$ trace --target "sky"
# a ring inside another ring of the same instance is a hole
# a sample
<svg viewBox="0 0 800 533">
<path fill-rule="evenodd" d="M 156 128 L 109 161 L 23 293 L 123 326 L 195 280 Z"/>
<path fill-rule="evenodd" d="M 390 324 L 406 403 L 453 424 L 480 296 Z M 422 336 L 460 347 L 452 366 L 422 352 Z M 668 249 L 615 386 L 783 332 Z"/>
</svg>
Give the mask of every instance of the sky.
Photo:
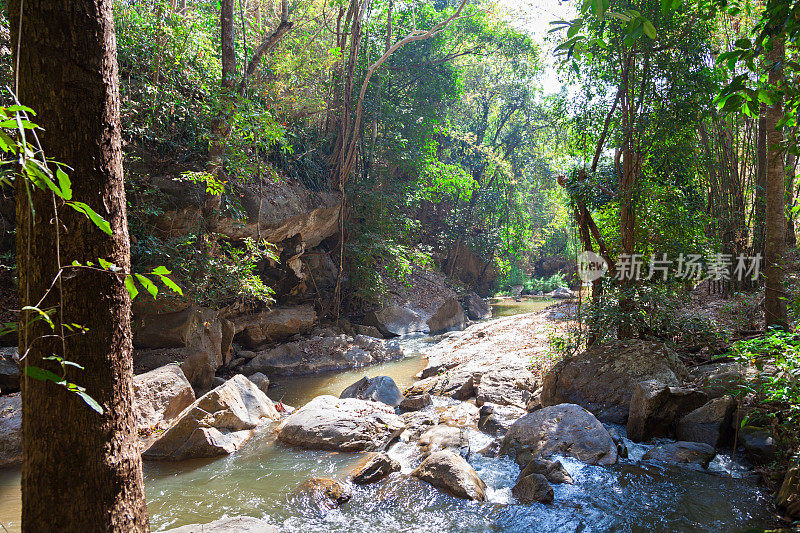
<svg viewBox="0 0 800 533">
<path fill-rule="evenodd" d="M 532 34 L 536 41 L 542 45 L 542 55 L 545 68 L 542 81 L 545 94 L 553 94 L 562 91 L 555 67 L 556 60 L 553 56 L 552 51 L 555 45 L 547 40 L 551 21 L 574 18 L 576 10 L 573 2 L 558 0 L 499 0 L 500 4 L 508 8 L 512 14 L 515 26 L 522 28 Z"/>
</svg>

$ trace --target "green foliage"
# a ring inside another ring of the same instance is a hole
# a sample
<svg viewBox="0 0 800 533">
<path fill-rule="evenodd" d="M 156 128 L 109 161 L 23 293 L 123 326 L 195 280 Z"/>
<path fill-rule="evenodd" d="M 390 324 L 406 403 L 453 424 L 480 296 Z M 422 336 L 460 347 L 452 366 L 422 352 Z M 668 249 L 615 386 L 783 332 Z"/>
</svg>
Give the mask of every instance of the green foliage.
<svg viewBox="0 0 800 533">
<path fill-rule="evenodd" d="M 754 339 L 738 341 L 732 345 L 730 353 L 726 354 L 747 367 L 752 366 L 760 373 L 755 379 L 741 385 L 734 393 L 741 395 L 750 393 L 755 394 L 763 406 L 762 415 L 774 420 L 784 433 L 796 438 L 797 425 L 800 421 L 800 335 L 797 330 L 787 331 L 772 328 L 764 335 Z"/>
</svg>

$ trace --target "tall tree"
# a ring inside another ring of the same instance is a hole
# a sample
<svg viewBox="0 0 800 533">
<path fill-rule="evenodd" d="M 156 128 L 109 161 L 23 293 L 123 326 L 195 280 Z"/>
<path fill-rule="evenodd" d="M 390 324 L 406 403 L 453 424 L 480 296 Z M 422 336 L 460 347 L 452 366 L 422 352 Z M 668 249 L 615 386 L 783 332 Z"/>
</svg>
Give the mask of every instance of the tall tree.
<svg viewBox="0 0 800 533">
<path fill-rule="evenodd" d="M 41 336 L 52 332 L 40 321 L 20 333 L 20 353 L 28 352 L 23 364 L 61 374 L 61 367 L 45 357 L 57 355 L 84 367 L 67 367 L 66 379 L 83 386 L 102 408 L 103 414 L 89 408 L 80 397 L 55 383 L 26 378 L 22 382 L 23 408 L 22 524 L 23 532 L 140 532 L 149 530 L 133 404 L 133 375 L 131 351 L 130 298 L 121 276 L 102 271 L 80 269 L 62 277 L 40 307 L 61 308 L 53 317 L 56 325 L 76 323 L 88 328 L 87 334 L 66 336 L 63 341 Z M 107 237 L 86 216 L 70 209 L 56 210 L 56 198 L 48 192 L 26 189 L 25 179 L 17 179 L 17 256 L 21 305 L 35 305 L 57 277 L 60 262 L 108 260 L 127 271 L 131 266 L 122 165 L 116 44 L 112 14 L 112 0 L 24 0 L 11 0 L 8 5 L 19 82 L 18 93 L 21 100 L 38 111 L 37 122 L 46 129 L 42 143 L 47 156 L 72 167 L 73 198 L 84 202 L 109 222 L 113 234 Z M 20 326 L 32 317 L 23 312 Z"/>
<path fill-rule="evenodd" d="M 783 116 L 783 107 L 779 96 L 767 107 L 766 124 L 768 151 L 765 196 L 766 203 L 765 232 L 765 267 L 764 271 L 766 279 L 765 296 L 765 318 L 766 326 L 788 327 L 786 300 L 784 281 L 784 258 L 786 226 L 785 203 L 785 183 L 786 173 L 783 154 L 783 135 L 779 128 L 779 123 Z M 772 37 L 772 48 L 767 54 L 768 82 L 771 87 L 777 87 L 782 83 L 785 54 L 784 42 L 780 34 Z"/>
</svg>

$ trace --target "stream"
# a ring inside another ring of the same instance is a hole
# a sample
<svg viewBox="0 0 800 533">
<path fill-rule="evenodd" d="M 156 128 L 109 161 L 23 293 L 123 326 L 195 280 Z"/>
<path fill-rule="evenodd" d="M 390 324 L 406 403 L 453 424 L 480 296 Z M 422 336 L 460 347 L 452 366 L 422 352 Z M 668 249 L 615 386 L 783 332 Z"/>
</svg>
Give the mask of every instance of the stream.
<svg viewBox="0 0 800 533">
<path fill-rule="evenodd" d="M 152 531 L 193 523 L 206 523 L 228 515 L 247 515 L 265 519 L 283 531 L 307 533 L 393 531 L 426 532 L 486 531 L 603 532 L 738 532 L 771 526 L 775 522 L 769 493 L 759 487 L 749 469 L 720 453 L 707 471 L 639 462 L 650 446 L 626 441 L 630 457 L 611 467 L 591 466 L 569 458 L 560 459 L 576 483 L 572 485 L 554 485 L 555 501 L 549 504 L 518 505 L 510 493 L 519 472 L 518 465 L 506 458 L 492 460 L 473 453 L 470 462 L 487 485 L 487 502 L 478 503 L 453 498 L 422 482 L 395 476 L 374 485 L 352 486 L 352 499 L 339 508 L 323 513 L 292 492 L 312 476 L 344 480 L 361 454 L 301 450 L 277 442 L 269 424 L 256 429 L 252 438 L 238 451 L 228 457 L 175 463 L 144 462 L 144 473 Z M 402 391 L 427 364 L 421 352 L 437 339 L 421 336 L 400 339 L 407 357 L 399 360 L 345 372 L 280 379 L 270 390 L 270 398 L 298 407 L 320 394 L 336 395 L 362 376 L 390 375 Z M 0 520 L 11 533 L 19 531 L 19 470 L 0 470 Z M 398 442 L 388 452 L 403 465 L 403 473 L 409 473 L 420 461 L 415 444 Z M 469 428 L 470 449 L 478 451 L 490 443 L 492 438 Z M 513 302 L 504 301 L 498 315 L 514 314 Z M 459 402 L 438 397 L 431 409 Z M 531 312 L 529 301 L 522 301 L 516 312 Z M 624 427 L 614 428 L 624 436 Z"/>
</svg>

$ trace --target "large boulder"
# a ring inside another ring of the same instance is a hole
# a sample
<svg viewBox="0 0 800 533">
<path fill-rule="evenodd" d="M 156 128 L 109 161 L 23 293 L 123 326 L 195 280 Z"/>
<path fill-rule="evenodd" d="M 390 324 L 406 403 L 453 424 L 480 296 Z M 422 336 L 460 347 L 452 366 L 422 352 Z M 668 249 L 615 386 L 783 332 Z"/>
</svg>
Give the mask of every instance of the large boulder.
<svg viewBox="0 0 800 533">
<path fill-rule="evenodd" d="M 473 292 L 468 292 L 463 298 L 463 306 L 468 318 L 475 321 L 484 319 L 492 316 L 492 310 L 488 302 Z"/>
<path fill-rule="evenodd" d="M 666 463 L 685 464 L 695 464 L 706 468 L 716 454 L 715 448 L 705 443 L 679 441 L 655 447 L 647 451 L 642 458 L 644 461 L 654 461 Z"/>
<path fill-rule="evenodd" d="M 735 362 L 720 362 L 695 367 L 691 370 L 690 377 L 711 399 L 735 393 L 749 380 L 757 377 L 757 372 L 751 371 L 745 366 Z"/>
<path fill-rule="evenodd" d="M 480 379 L 485 369 L 472 369 L 467 365 L 459 366 L 452 370 L 417 381 L 405 390 L 405 396 L 412 396 L 424 394 L 429 394 L 441 396 L 448 396 L 458 400 L 465 400 L 476 394 L 476 384 L 480 384 Z"/>
<path fill-rule="evenodd" d="M 467 320 L 460 302 L 455 296 L 451 296 L 444 301 L 427 321 L 428 331 L 432 334 L 440 333 L 454 329 L 462 329 L 466 326 Z"/>
<path fill-rule="evenodd" d="M 0 468 L 16 465 L 22 463 L 22 402 L 20 393 L 15 393 L 10 395 L 0 396 Z"/>
<path fill-rule="evenodd" d="M 449 451 L 439 451 L 428 456 L 410 475 L 427 482 L 436 487 L 447 491 L 456 497 L 480 501 L 484 501 L 486 486 L 469 463 L 460 456 Z"/>
<path fill-rule="evenodd" d="M 716 448 L 729 442 L 733 433 L 732 423 L 734 412 L 736 408 L 736 401 L 730 396 L 722 396 L 711 401 L 689 413 L 680 420 L 677 427 L 676 434 L 678 440 L 705 443 Z"/>
<path fill-rule="evenodd" d="M 504 435 L 513 423 L 526 414 L 525 410 L 514 406 L 485 403 L 481 407 L 479 413 L 478 429 L 493 436 Z"/>
<path fill-rule="evenodd" d="M 232 317 L 236 342 L 247 348 L 258 349 L 266 344 L 286 339 L 295 335 L 305 333 L 312 329 L 317 320 L 317 314 L 312 304 L 290 307 L 278 307 L 252 315 Z"/>
<path fill-rule="evenodd" d="M 535 458 L 539 456 L 545 457 L 558 454 L 572 456 L 588 464 L 601 465 L 613 465 L 618 461 L 617 447 L 608 431 L 590 412 L 577 405 L 570 403 L 547 407 L 524 416 L 511 425 L 502 442 L 501 454 L 512 452 L 516 454 L 529 453 Z"/>
<path fill-rule="evenodd" d="M 186 377 L 195 388 L 202 390 L 211 387 L 216 370 L 224 363 L 222 323 L 216 311 L 192 305 L 178 311 L 152 313 L 145 311 L 134 313 L 133 325 L 134 335 L 134 345 L 137 349 L 134 353 L 134 366 L 137 373 L 145 372 L 172 363 L 178 363 Z"/>
<path fill-rule="evenodd" d="M 535 378 L 531 372 L 523 368 L 518 369 L 509 369 L 489 370 L 481 375 L 476 390 L 476 399 L 479 406 L 487 402 L 502 405 L 515 406 L 524 409 L 532 397 L 538 386 Z"/>
<path fill-rule="evenodd" d="M 236 375 L 222 385 L 208 392 L 183 411 L 173 425 L 167 430 L 142 453 L 146 459 L 181 460 L 204 457 L 212 457 L 233 453 L 250 437 L 252 429 L 266 420 L 276 420 L 280 417 L 272 401 L 249 380 L 241 375 Z"/>
<path fill-rule="evenodd" d="M 294 491 L 293 496 L 301 498 L 298 507 L 303 508 L 315 508 L 322 513 L 338 507 L 349 501 L 352 496 L 352 492 L 346 487 L 340 483 L 332 479 L 326 478 L 313 478 L 303 483 Z"/>
<path fill-rule="evenodd" d="M 796 456 L 792 460 L 779 490 L 776 496 L 776 504 L 790 516 L 796 519 L 800 518 L 800 456 Z"/>
<path fill-rule="evenodd" d="M 137 425 L 140 430 L 156 428 L 164 422 L 169 422 L 195 401 L 195 394 L 189 382 L 178 365 L 172 364 L 135 376 L 134 381 L 134 408 L 137 418 Z"/>
<path fill-rule="evenodd" d="M 647 380 L 656 380 L 668 386 L 678 386 L 681 380 L 687 376 L 687 371 L 675 352 L 663 344 L 638 340 L 615 341 L 593 346 L 582 353 L 559 362 L 544 376 L 541 399 L 544 406 L 571 403 L 583 406 L 602 420 L 610 423 L 623 424 L 627 422 L 631 398 L 638 383 Z"/>
<path fill-rule="evenodd" d="M 560 461 L 552 461 L 544 459 L 531 459 L 528 463 L 522 470 L 519 476 L 519 480 L 531 474 L 538 474 L 544 476 L 548 482 L 556 484 L 572 484 L 573 480 Z"/>
<path fill-rule="evenodd" d="M 262 373 L 258 372 L 247 376 L 260 390 L 266 394 L 268 394 L 268 389 L 270 385 L 270 381 L 268 377 Z"/>
<path fill-rule="evenodd" d="M 399 472 L 402 469 L 400 463 L 386 454 L 387 453 L 370 453 L 361 461 L 356 465 L 350 473 L 350 478 L 353 483 L 362 485 L 377 482 L 395 472 Z"/>
<path fill-rule="evenodd" d="M 559 287 L 547 295 L 555 299 L 571 299 L 576 298 L 576 294 L 568 288 L 564 287 Z"/>
<path fill-rule="evenodd" d="M 418 411 L 432 405 L 432 399 L 429 393 L 405 397 L 398 406 L 401 412 L 405 412 Z"/>
<path fill-rule="evenodd" d="M 659 436 L 667 436 L 672 432 L 680 419 L 689 412 L 707 403 L 707 394 L 698 390 L 669 386 L 654 380 L 638 383 L 632 397 L 627 425 L 627 437 L 636 442 L 640 442 Z"/>
<path fill-rule="evenodd" d="M 738 434 L 738 440 L 744 448 L 749 459 L 756 464 L 767 464 L 774 460 L 776 453 L 776 447 L 774 439 L 769 429 L 750 426 L 746 426 L 741 428 Z"/>
<path fill-rule="evenodd" d="M 520 503 L 525 504 L 536 502 L 545 503 L 551 503 L 554 499 L 554 492 L 552 487 L 543 474 L 531 473 L 519 479 L 512 489 L 512 494 Z"/>
<path fill-rule="evenodd" d="M 462 448 L 467 448 L 469 444 L 468 438 L 463 428 L 444 425 L 438 425 L 429 429 L 422 434 L 419 439 L 418 444 L 424 453 L 428 453 L 446 449 L 459 453 Z"/>
<path fill-rule="evenodd" d="M 365 317 L 365 324 L 376 328 L 384 337 L 393 337 L 418 332 L 428 332 L 429 330 L 425 320 L 419 313 L 408 307 L 395 304 L 391 304 L 378 310 L 368 312 Z"/>
<path fill-rule="evenodd" d="M 392 378 L 388 376 L 378 376 L 373 378 L 364 377 L 349 386 L 341 393 L 340 398 L 354 398 L 383 403 L 392 407 L 397 407 L 403 399 L 402 394 Z"/>
<path fill-rule="evenodd" d="M 405 427 L 403 420 L 386 404 L 350 398 L 340 399 L 325 395 L 318 396 L 284 420 L 278 432 L 278 439 L 285 443 L 310 449 L 316 449 L 340 451 L 373 451 L 383 449 L 399 435 Z"/>
<path fill-rule="evenodd" d="M 224 518 L 205 524 L 194 524 L 183 526 L 177 528 L 166 530 L 162 533 L 280 533 L 277 528 L 262 520 L 245 516 L 237 516 Z"/>
<path fill-rule="evenodd" d="M 0 348 L 0 393 L 5 394 L 20 391 L 20 369 L 18 361 L 18 351 L 16 347 L 10 348 Z"/>
<path fill-rule="evenodd" d="M 240 369 L 246 376 L 258 372 L 268 375 L 290 375 L 306 374 L 360 367 L 370 364 L 401 358 L 404 354 L 397 343 L 360 335 L 353 337 L 345 335 L 336 336 L 315 336 L 301 340 L 280 345 L 272 349 L 259 352 Z"/>
</svg>

